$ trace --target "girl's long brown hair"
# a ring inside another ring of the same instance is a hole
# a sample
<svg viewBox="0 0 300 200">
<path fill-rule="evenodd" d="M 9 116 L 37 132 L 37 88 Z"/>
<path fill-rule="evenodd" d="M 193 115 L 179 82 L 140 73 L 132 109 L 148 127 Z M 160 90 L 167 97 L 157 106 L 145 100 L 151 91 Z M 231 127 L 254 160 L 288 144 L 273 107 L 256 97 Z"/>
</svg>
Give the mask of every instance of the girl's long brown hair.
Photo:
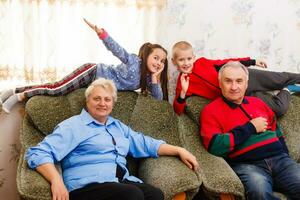
<svg viewBox="0 0 300 200">
<path fill-rule="evenodd" d="M 150 74 L 150 73 L 147 66 L 147 62 L 148 56 L 152 53 L 154 49 L 158 48 L 161 49 L 167 54 L 167 52 L 162 46 L 158 44 L 145 43 L 140 47 L 139 51 L 139 55 L 138 55 L 141 60 L 141 77 L 140 81 L 141 91 L 143 94 L 147 94 L 147 75 Z M 164 68 L 160 76 L 160 82 L 163 94 L 163 100 L 168 100 L 168 60 L 166 59 L 164 66 Z"/>
</svg>

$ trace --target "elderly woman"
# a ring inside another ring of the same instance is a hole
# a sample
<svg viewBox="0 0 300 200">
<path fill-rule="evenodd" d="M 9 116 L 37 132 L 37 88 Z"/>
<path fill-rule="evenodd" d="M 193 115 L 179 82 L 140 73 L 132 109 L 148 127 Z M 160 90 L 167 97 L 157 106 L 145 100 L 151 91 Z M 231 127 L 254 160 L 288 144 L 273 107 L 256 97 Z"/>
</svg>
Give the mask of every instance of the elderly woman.
<svg viewBox="0 0 300 200">
<path fill-rule="evenodd" d="M 113 106 L 117 99 L 117 91 L 113 81 L 101 78 L 93 82 L 87 89 L 85 93 L 86 99 L 86 108 L 78 115 L 72 117 L 60 123 L 55 129 L 52 134 L 48 135 L 43 141 L 36 146 L 29 148 L 26 154 L 26 159 L 30 168 L 35 169 L 45 177 L 50 182 L 53 200 L 77 199 L 100 200 L 118 199 L 129 200 L 159 200 L 164 198 L 161 190 L 143 182 L 136 177 L 130 176 L 126 164 L 126 156 L 130 155 L 134 157 L 157 157 L 160 155 L 168 155 L 179 156 L 184 163 L 191 169 L 195 170 L 199 167 L 196 159 L 192 154 L 183 148 L 167 144 L 163 140 L 158 140 L 134 131 L 120 121 L 109 116 L 112 111 Z M 63 173 L 63 180 L 53 164 L 60 161 Z"/>
</svg>

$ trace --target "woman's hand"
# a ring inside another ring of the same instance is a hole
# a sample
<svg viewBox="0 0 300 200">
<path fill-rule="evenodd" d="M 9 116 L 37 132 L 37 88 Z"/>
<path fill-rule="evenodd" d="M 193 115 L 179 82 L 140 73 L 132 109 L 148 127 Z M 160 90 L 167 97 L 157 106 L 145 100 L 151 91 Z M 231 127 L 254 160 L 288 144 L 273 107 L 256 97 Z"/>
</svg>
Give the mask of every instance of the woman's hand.
<svg viewBox="0 0 300 200">
<path fill-rule="evenodd" d="M 189 168 L 195 171 L 199 168 L 199 165 L 195 156 L 185 149 L 180 147 L 179 148 L 178 152 L 180 159 L 181 159 L 183 163 L 185 163 L 188 167 Z"/>
<path fill-rule="evenodd" d="M 101 28 L 99 28 L 95 25 L 90 22 L 84 18 L 83 19 L 87 25 L 95 31 L 98 35 L 103 33 L 103 29 Z"/>
<path fill-rule="evenodd" d="M 54 180 L 51 183 L 52 200 L 69 200 L 69 194 L 61 178 L 58 178 Z"/>
<path fill-rule="evenodd" d="M 37 167 L 36 170 L 45 178 L 49 181 L 51 185 L 52 199 L 53 200 L 69 200 L 69 194 L 64 184 L 63 180 L 61 176 L 55 167 L 52 163 L 46 163 Z"/>
<path fill-rule="evenodd" d="M 185 149 L 181 147 L 168 144 L 161 144 L 158 150 L 158 155 L 179 156 L 182 161 L 184 164 L 188 166 L 188 168 L 189 168 L 195 171 L 199 168 L 199 165 L 197 161 L 195 156 Z"/>
<path fill-rule="evenodd" d="M 267 66 L 266 62 L 262 61 L 264 60 L 256 59 L 256 61 L 255 65 L 260 67 L 263 68 L 267 68 Z"/>
</svg>

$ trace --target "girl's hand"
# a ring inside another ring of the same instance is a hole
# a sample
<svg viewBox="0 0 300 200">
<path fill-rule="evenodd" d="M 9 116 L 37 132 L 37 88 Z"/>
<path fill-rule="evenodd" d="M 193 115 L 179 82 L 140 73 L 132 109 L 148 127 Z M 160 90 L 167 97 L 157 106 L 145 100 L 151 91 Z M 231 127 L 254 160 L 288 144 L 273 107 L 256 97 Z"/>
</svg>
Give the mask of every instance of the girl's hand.
<svg viewBox="0 0 300 200">
<path fill-rule="evenodd" d="M 183 100 L 184 99 L 189 86 L 189 78 L 188 74 L 184 73 L 182 74 L 180 79 L 182 88 L 181 91 L 180 96 Z"/>
<path fill-rule="evenodd" d="M 152 83 L 158 83 L 160 78 L 160 74 L 161 74 L 164 68 L 164 66 L 160 67 L 159 67 L 157 71 L 151 74 L 152 77 L 151 78 Z"/>
<path fill-rule="evenodd" d="M 95 25 L 91 23 L 87 20 L 84 18 L 83 19 L 87 25 L 91 28 L 99 35 L 103 33 L 103 29 L 101 28 L 99 28 Z"/>
<path fill-rule="evenodd" d="M 255 65 L 260 67 L 263 68 L 267 68 L 267 66 L 266 62 L 262 61 L 264 60 L 257 59 Z"/>
</svg>

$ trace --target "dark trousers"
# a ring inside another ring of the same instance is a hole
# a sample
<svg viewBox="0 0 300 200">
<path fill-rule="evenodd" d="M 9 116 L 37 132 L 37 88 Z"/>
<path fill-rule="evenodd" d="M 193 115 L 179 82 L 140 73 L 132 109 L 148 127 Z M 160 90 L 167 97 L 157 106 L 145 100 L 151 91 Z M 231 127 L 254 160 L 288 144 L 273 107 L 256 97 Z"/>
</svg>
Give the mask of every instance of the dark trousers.
<svg viewBox="0 0 300 200">
<path fill-rule="evenodd" d="M 122 200 L 164 200 L 163 192 L 159 189 L 152 186 L 148 184 L 132 182 L 127 180 L 125 180 L 120 183 L 115 182 L 103 183 L 93 183 L 88 185 L 84 187 L 70 192 L 70 200 Z"/>
<path fill-rule="evenodd" d="M 285 72 L 276 72 L 263 70 L 253 69 L 249 69 L 249 76 L 248 87 L 246 95 L 251 96 L 255 96 L 263 100 L 274 112 L 278 117 L 281 116 L 287 112 L 288 106 L 291 99 L 290 93 L 287 91 L 282 89 L 289 85 L 296 84 L 300 84 L 300 74 Z M 281 90 L 277 95 L 272 95 L 266 92 L 274 90 Z"/>
</svg>

